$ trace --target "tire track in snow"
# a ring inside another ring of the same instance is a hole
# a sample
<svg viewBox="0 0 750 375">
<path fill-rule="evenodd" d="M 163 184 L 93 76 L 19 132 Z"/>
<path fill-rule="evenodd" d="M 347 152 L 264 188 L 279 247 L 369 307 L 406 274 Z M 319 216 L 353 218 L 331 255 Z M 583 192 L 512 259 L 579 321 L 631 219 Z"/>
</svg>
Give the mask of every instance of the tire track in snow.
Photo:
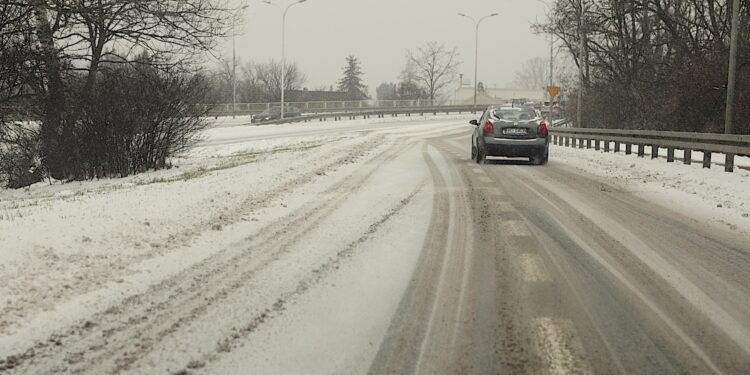
<svg viewBox="0 0 750 375">
<path fill-rule="evenodd" d="M 375 158 L 374 162 L 357 171 L 336 188 L 336 194 L 325 195 L 328 199 L 311 203 L 306 207 L 268 226 L 256 237 L 237 251 L 218 254 L 170 279 L 156 285 L 146 293 L 128 298 L 120 305 L 91 317 L 80 325 L 51 335 L 49 340 L 10 357 L 16 372 L 36 368 L 59 369 L 61 364 L 67 370 L 92 372 L 117 372 L 126 370 L 163 338 L 173 334 L 189 323 L 204 314 L 211 306 L 221 302 L 233 291 L 240 289 L 252 279 L 255 273 L 266 266 L 295 243 L 306 233 L 316 227 L 318 222 L 332 213 L 347 199 L 355 194 L 382 165 L 395 158 L 411 144 L 399 143 L 389 148 Z M 266 309 L 270 312 L 283 309 L 278 300 Z M 291 189 L 299 187 L 301 177 L 286 186 Z M 265 310 L 251 321 L 263 323 Z M 279 195 L 285 191 L 280 188 Z"/>
</svg>

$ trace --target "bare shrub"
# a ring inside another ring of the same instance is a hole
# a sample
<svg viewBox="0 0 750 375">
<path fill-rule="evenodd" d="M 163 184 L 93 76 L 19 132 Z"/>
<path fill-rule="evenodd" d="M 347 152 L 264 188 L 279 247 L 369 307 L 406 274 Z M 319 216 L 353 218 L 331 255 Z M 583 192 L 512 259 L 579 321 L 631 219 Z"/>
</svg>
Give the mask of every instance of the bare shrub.
<svg viewBox="0 0 750 375">
<path fill-rule="evenodd" d="M 194 104 L 202 102 L 207 90 L 206 80 L 200 75 L 192 76 L 161 71 L 148 64 L 131 64 L 104 70 L 97 80 L 93 96 L 85 103 L 80 123 L 76 130 L 76 138 L 81 162 L 79 174 L 84 178 L 125 176 L 150 169 L 167 168 L 169 158 L 184 151 L 197 140 L 198 133 L 206 127 L 203 117 L 208 109 Z"/>
<path fill-rule="evenodd" d="M 37 182 L 41 181 L 44 176 L 40 158 L 38 126 L 28 123 L 24 124 L 11 122 L 9 123 L 0 123 L 0 186 L 11 188 L 18 188 L 25 187 Z"/>
</svg>

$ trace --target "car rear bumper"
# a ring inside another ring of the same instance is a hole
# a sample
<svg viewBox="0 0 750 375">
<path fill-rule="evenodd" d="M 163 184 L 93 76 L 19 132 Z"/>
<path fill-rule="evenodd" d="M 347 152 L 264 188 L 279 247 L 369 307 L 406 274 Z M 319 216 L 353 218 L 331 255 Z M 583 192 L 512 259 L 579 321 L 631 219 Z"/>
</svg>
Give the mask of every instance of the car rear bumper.
<svg viewBox="0 0 750 375">
<path fill-rule="evenodd" d="M 484 137 L 485 151 L 487 156 L 520 157 L 529 157 L 546 154 L 548 147 L 548 138 L 520 139 L 512 139 L 489 137 Z"/>
</svg>

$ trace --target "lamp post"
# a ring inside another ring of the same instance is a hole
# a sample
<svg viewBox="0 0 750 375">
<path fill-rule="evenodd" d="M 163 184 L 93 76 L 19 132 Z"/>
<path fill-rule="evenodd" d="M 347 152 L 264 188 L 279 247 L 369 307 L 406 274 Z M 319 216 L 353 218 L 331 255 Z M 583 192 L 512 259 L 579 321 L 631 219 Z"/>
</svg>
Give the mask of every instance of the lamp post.
<svg viewBox="0 0 750 375">
<path fill-rule="evenodd" d="M 233 119 L 235 118 L 236 108 L 236 65 L 237 67 L 236 58 L 235 33 L 235 25 L 236 17 L 234 14 L 232 17 L 232 78 L 232 115 Z M 245 5 L 238 9 L 238 12 L 246 9 L 249 5 Z"/>
<path fill-rule="evenodd" d="M 550 31 L 550 69 L 549 82 L 549 86 L 554 86 L 554 78 L 553 80 L 554 74 L 554 35 L 552 31 Z M 540 3 L 544 4 L 547 9 L 551 12 L 550 5 L 544 0 L 536 0 Z"/>
<path fill-rule="evenodd" d="M 474 92 L 473 105 L 476 106 L 477 104 L 477 92 L 478 84 L 477 80 L 478 62 L 478 43 L 479 27 L 482 21 L 489 17 L 493 17 L 498 15 L 498 13 L 493 13 L 489 15 L 482 17 L 477 22 L 474 18 L 463 13 L 458 13 L 459 16 L 467 18 L 473 21 L 475 25 L 475 58 L 474 81 Z"/>
<path fill-rule="evenodd" d="M 286 16 L 290 8 L 296 5 L 303 3 L 308 0 L 299 0 L 289 5 L 283 10 L 278 5 L 267 0 L 262 1 L 267 4 L 277 6 L 282 13 L 282 46 L 281 69 L 281 109 L 280 107 L 281 112 L 280 117 L 284 120 L 285 112 L 285 72 L 286 68 L 285 63 L 285 22 Z"/>
</svg>

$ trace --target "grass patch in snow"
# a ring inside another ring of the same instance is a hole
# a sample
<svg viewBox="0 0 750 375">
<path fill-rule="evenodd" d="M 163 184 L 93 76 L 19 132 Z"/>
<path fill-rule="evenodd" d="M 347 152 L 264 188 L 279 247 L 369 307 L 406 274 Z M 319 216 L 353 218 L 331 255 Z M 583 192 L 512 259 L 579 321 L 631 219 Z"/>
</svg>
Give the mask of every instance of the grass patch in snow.
<svg viewBox="0 0 750 375">
<path fill-rule="evenodd" d="M 317 143 L 298 146 L 286 146 L 273 148 L 268 150 L 258 151 L 243 151 L 232 154 L 226 157 L 227 161 L 215 165 L 210 167 L 200 167 L 194 170 L 188 171 L 172 177 L 162 177 L 153 179 L 146 181 L 140 181 L 135 184 L 138 186 L 153 184 L 168 183 L 186 181 L 206 176 L 210 173 L 233 168 L 257 162 L 261 155 L 283 152 L 295 152 L 304 151 L 320 147 L 323 143 Z"/>
</svg>

